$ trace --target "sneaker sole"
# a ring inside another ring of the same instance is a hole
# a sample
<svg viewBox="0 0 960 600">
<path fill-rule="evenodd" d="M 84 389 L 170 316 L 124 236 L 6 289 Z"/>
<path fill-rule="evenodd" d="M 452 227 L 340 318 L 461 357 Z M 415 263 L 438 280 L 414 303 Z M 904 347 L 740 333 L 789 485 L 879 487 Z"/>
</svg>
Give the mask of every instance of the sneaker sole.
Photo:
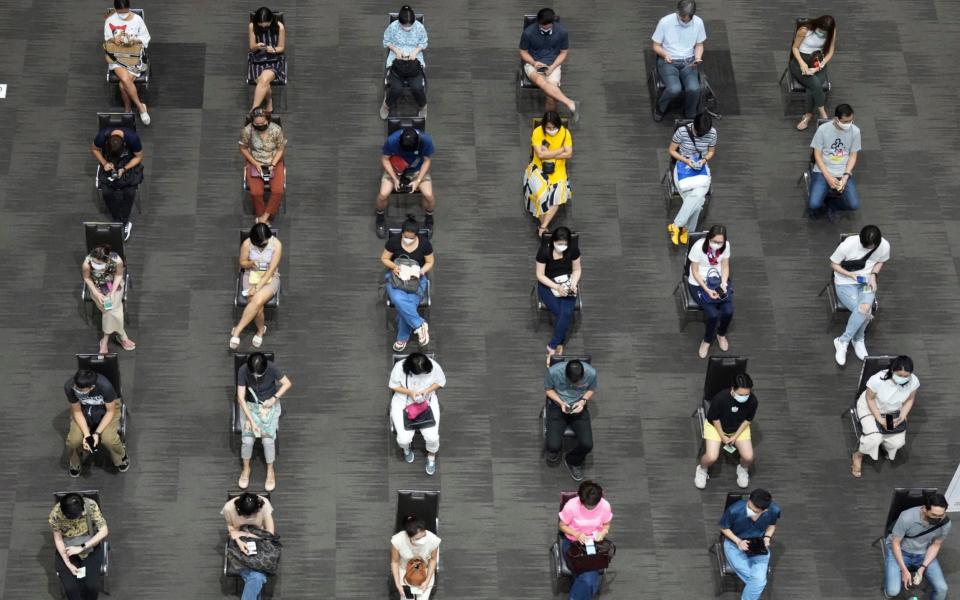
<svg viewBox="0 0 960 600">
<path fill-rule="evenodd" d="M 567 462 L 564 457 L 562 462 L 566 470 L 573 480 L 579 482 L 583 480 L 584 478 L 582 474 L 579 478 L 574 474 L 573 469 Z"/>
</svg>

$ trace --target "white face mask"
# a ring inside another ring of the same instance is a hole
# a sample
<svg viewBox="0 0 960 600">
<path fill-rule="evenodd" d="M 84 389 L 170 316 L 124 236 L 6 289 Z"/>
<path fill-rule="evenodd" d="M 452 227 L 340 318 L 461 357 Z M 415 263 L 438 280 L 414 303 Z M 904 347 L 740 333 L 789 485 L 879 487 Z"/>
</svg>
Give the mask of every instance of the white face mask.
<svg viewBox="0 0 960 600">
<path fill-rule="evenodd" d="M 711 248 L 715 250 L 719 250 L 724 246 L 724 242 L 710 242 L 709 244 Z"/>
<path fill-rule="evenodd" d="M 852 122 L 848 123 L 843 123 L 838 120 L 837 119 L 836 123 L 839 128 L 843 130 L 848 130 L 852 127 L 853 123 Z"/>
<path fill-rule="evenodd" d="M 104 263 L 99 262 L 95 261 L 90 261 L 90 265 L 94 270 L 99 271 L 105 270 L 108 266 Z"/>
<path fill-rule="evenodd" d="M 681 27 L 688 27 L 692 25 L 693 21 L 693 17 L 691 16 L 689 20 L 685 23 L 679 15 L 678 16 L 678 21 Z"/>
<path fill-rule="evenodd" d="M 544 130 L 546 134 L 546 135 L 551 136 L 557 135 L 559 133 L 559 129 L 546 129 Z"/>
<path fill-rule="evenodd" d="M 896 384 L 901 385 L 905 385 L 910 381 L 911 377 L 909 376 L 904 377 L 896 374 L 892 374 L 892 379 Z"/>
<path fill-rule="evenodd" d="M 426 544 L 427 540 L 425 535 L 424 537 L 423 537 L 419 539 L 413 540 L 413 544 L 418 545 L 422 545 Z"/>
<path fill-rule="evenodd" d="M 749 394 L 745 395 L 733 394 L 733 398 L 739 403 L 744 403 L 748 401 L 750 397 L 750 395 Z"/>
<path fill-rule="evenodd" d="M 119 18 L 123 20 L 125 20 L 129 19 L 129 18 L 132 13 L 132 12 L 128 10 L 127 12 L 123 13 L 118 12 L 116 13 Z"/>
<path fill-rule="evenodd" d="M 554 244 L 554 249 L 558 252 L 562 253 L 566 251 L 568 249 L 568 245 L 564 244 Z"/>
<path fill-rule="evenodd" d="M 410 26 L 404 25 L 400 25 L 401 29 L 406 32 L 412 31 L 413 27 L 413 25 L 408 25 Z"/>
<path fill-rule="evenodd" d="M 409 238 L 403 237 L 402 240 L 402 244 L 405 246 L 411 246 L 416 243 L 417 239 L 418 238 Z"/>
<path fill-rule="evenodd" d="M 753 520 L 755 520 L 759 517 L 761 513 L 754 512 L 754 511 L 750 509 L 748 504 L 746 511 L 747 516 Z"/>
</svg>

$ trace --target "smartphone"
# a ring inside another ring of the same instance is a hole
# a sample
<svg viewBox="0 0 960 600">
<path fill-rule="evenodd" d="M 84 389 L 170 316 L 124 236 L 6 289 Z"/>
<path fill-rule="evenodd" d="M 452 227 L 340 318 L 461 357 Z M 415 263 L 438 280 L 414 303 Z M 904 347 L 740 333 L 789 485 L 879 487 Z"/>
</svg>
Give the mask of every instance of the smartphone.
<svg viewBox="0 0 960 600">
<path fill-rule="evenodd" d="M 728 445 L 724 445 L 723 448 L 728 453 L 732 454 L 736 452 L 736 448 L 734 444 L 730 444 Z"/>
<path fill-rule="evenodd" d="M 862 276 L 857 276 L 856 279 L 858 284 L 865 284 L 868 282 L 867 281 L 866 277 Z"/>
<path fill-rule="evenodd" d="M 889 431 L 890 430 L 894 429 L 894 415 L 892 414 L 886 414 L 885 417 L 886 423 L 886 427 Z"/>
<path fill-rule="evenodd" d="M 249 555 L 253 555 L 257 554 L 257 550 L 256 543 L 255 541 L 248 541 L 246 542 L 247 554 Z"/>
<path fill-rule="evenodd" d="M 596 555 L 596 549 L 594 539 L 590 538 L 585 545 L 587 555 Z"/>
<path fill-rule="evenodd" d="M 81 579 L 85 578 L 86 573 L 86 569 L 85 566 L 82 566 L 78 568 L 76 576 L 77 579 Z"/>
<path fill-rule="evenodd" d="M 112 300 L 110 296 L 105 296 L 103 302 L 103 306 L 104 310 L 108 310 L 106 311 L 112 310 L 113 306 Z"/>
<path fill-rule="evenodd" d="M 415 597 L 409 585 L 403 585 L 404 597 L 407 599 L 414 599 Z"/>
<path fill-rule="evenodd" d="M 536 70 L 538 73 L 545 74 L 547 70 L 547 67 L 539 67 L 541 68 L 537 68 Z"/>
<path fill-rule="evenodd" d="M 717 288 L 716 291 L 720 300 L 725 300 L 727 297 L 727 292 L 725 291 L 721 288 Z"/>
</svg>

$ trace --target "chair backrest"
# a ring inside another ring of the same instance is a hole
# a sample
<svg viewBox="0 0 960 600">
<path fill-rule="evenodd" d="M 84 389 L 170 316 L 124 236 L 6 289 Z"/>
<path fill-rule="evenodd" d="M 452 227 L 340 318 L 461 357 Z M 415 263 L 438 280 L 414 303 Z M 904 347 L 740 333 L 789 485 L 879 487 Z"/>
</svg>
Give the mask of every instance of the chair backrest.
<svg viewBox="0 0 960 600">
<path fill-rule="evenodd" d="M 394 21 L 398 20 L 399 16 L 399 12 L 389 12 L 388 15 L 388 25 Z M 422 24 L 424 24 L 424 13 L 414 13 L 416 21 L 418 21 Z"/>
<path fill-rule="evenodd" d="M 279 22 L 285 25 L 284 18 L 284 13 L 280 11 L 276 11 L 271 9 L 271 10 Z M 249 15 L 250 24 L 255 22 L 256 11 L 251 11 Z"/>
<path fill-rule="evenodd" d="M 888 513 L 884 535 L 888 535 L 900 514 L 907 509 L 918 506 L 923 505 L 926 497 L 931 494 L 939 492 L 937 488 L 895 488 Z"/>
<path fill-rule="evenodd" d="M 389 117 L 387 120 L 387 132 L 388 136 L 398 130 L 403 128 L 412 127 L 422 132 L 426 130 L 426 118 L 417 116 L 418 117 Z"/>
<path fill-rule="evenodd" d="M 397 227 L 392 227 L 387 229 L 389 237 L 400 236 L 402 232 L 402 229 Z M 418 234 L 421 236 L 429 237 L 430 230 L 422 228 L 418 229 Z"/>
<path fill-rule="evenodd" d="M 694 122 L 694 119 L 682 118 L 678 118 L 674 120 L 674 131 L 682 127 L 684 127 Z"/>
<path fill-rule="evenodd" d="M 560 494 L 559 511 L 562 511 L 567 502 L 572 499 L 578 497 L 578 491 L 561 491 Z"/>
<path fill-rule="evenodd" d="M 238 377 L 239 370 L 247 361 L 250 355 L 249 353 L 234 353 L 234 378 L 235 384 L 239 384 Z M 274 352 L 270 351 L 261 352 L 269 362 L 274 362 L 275 358 Z"/>
<path fill-rule="evenodd" d="M 696 243 L 702 242 L 703 238 L 708 234 L 708 231 L 701 231 L 697 232 L 688 232 L 688 243 L 685 252 L 683 275 L 684 281 L 689 275 L 690 264 L 689 255 L 690 248 Z"/>
<path fill-rule="evenodd" d="M 746 372 L 748 359 L 743 357 L 711 356 L 708 360 L 703 393 L 704 402 L 708 402 L 720 391 L 730 388 L 734 378 L 737 374 Z"/>
<path fill-rule="evenodd" d="M 403 527 L 403 522 L 406 517 L 412 515 L 422 519 L 426 525 L 426 529 L 439 536 L 439 505 L 440 491 L 406 490 L 397 490 L 398 497 L 394 533 L 401 531 Z"/>
<path fill-rule="evenodd" d="M 895 356 L 889 355 L 880 355 L 876 356 L 867 356 L 863 362 L 854 401 L 856 401 L 864 391 L 869 380 L 872 376 L 879 372 L 888 369 Z"/>
<path fill-rule="evenodd" d="M 392 361 L 395 366 L 399 362 L 406 359 L 410 354 L 400 354 L 394 353 L 392 356 Z M 429 352 L 423 354 L 432 360 L 436 360 L 435 357 L 435 353 Z"/>
<path fill-rule="evenodd" d="M 724 507 L 724 512 L 734 503 L 741 500 L 748 498 L 749 494 L 742 493 L 736 492 L 728 492 L 726 496 Z"/>
<path fill-rule="evenodd" d="M 550 366 L 552 366 L 562 362 L 567 362 L 573 360 L 580 360 L 580 361 L 588 364 L 592 364 L 592 355 L 551 355 L 550 360 Z"/>
<path fill-rule="evenodd" d="M 231 490 L 227 492 L 227 499 L 228 501 L 236 498 L 247 492 L 257 495 L 262 496 L 268 500 L 271 498 L 271 493 L 268 491 L 244 490 Z"/>
<path fill-rule="evenodd" d="M 142 8 L 130 8 L 131 12 L 138 15 L 139 16 L 145 21 L 145 10 Z"/>
<path fill-rule="evenodd" d="M 536 129 L 534 128 L 539 127 L 542 121 L 542 117 L 533 117 L 531 120 L 531 129 Z M 561 123 L 564 127 L 569 129 L 569 117 L 560 116 Z"/>
<path fill-rule="evenodd" d="M 542 234 L 540 242 L 541 246 L 541 249 L 549 249 L 552 239 L 552 232 L 547 231 Z M 572 251 L 575 249 L 579 250 L 579 233 L 572 231 L 568 250 Z"/>
<path fill-rule="evenodd" d="M 523 14 L 523 30 L 537 22 L 537 14 Z M 558 22 L 560 19 L 560 15 L 555 15 L 555 22 Z"/>
<path fill-rule="evenodd" d="M 58 502 L 65 496 L 69 494 L 74 493 L 81 495 L 84 498 L 92 500 L 97 503 L 98 506 L 101 506 L 99 492 L 98 490 L 95 489 L 91 490 L 64 491 L 54 492 L 53 495 L 56 502 Z"/>
<path fill-rule="evenodd" d="M 132 130 L 136 130 L 136 120 L 133 113 L 125 113 L 119 112 L 103 113 L 97 112 L 98 124 L 98 129 L 102 130 L 109 127 L 118 128 L 127 128 Z"/>
<path fill-rule="evenodd" d="M 240 235 L 240 245 L 249 238 L 250 229 L 239 229 Z M 279 233 L 279 229 L 271 227 L 271 231 L 274 237 L 278 237 Z"/>
<path fill-rule="evenodd" d="M 282 119 L 278 116 L 274 114 L 270 114 L 270 122 L 278 125 L 282 129 L 283 125 L 282 124 Z M 251 122 L 251 118 L 249 112 L 245 117 L 245 125 L 249 125 Z"/>
<path fill-rule="evenodd" d="M 118 356 L 115 352 L 103 355 L 99 354 L 76 354 L 77 364 L 77 369 L 88 369 L 93 371 L 98 374 L 103 376 L 110 382 L 118 396 L 122 398 L 122 384 L 119 366 Z"/>
<path fill-rule="evenodd" d="M 123 223 L 118 223 L 84 222 L 86 250 L 88 255 L 95 247 L 105 244 L 109 244 L 114 252 L 118 254 L 121 259 L 125 260 L 123 237 Z"/>
</svg>

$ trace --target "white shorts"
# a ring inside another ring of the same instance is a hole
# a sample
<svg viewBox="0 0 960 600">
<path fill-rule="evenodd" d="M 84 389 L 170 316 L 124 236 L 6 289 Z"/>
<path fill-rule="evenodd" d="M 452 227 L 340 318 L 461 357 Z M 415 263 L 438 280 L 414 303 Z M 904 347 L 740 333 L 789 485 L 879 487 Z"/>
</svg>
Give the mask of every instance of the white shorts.
<svg viewBox="0 0 960 600">
<path fill-rule="evenodd" d="M 557 66 L 551 74 L 546 78 L 549 82 L 559 86 L 561 78 L 561 66 Z M 524 63 L 524 71 L 528 78 L 532 81 L 534 76 L 537 72 L 535 67 L 528 63 Z"/>
</svg>

